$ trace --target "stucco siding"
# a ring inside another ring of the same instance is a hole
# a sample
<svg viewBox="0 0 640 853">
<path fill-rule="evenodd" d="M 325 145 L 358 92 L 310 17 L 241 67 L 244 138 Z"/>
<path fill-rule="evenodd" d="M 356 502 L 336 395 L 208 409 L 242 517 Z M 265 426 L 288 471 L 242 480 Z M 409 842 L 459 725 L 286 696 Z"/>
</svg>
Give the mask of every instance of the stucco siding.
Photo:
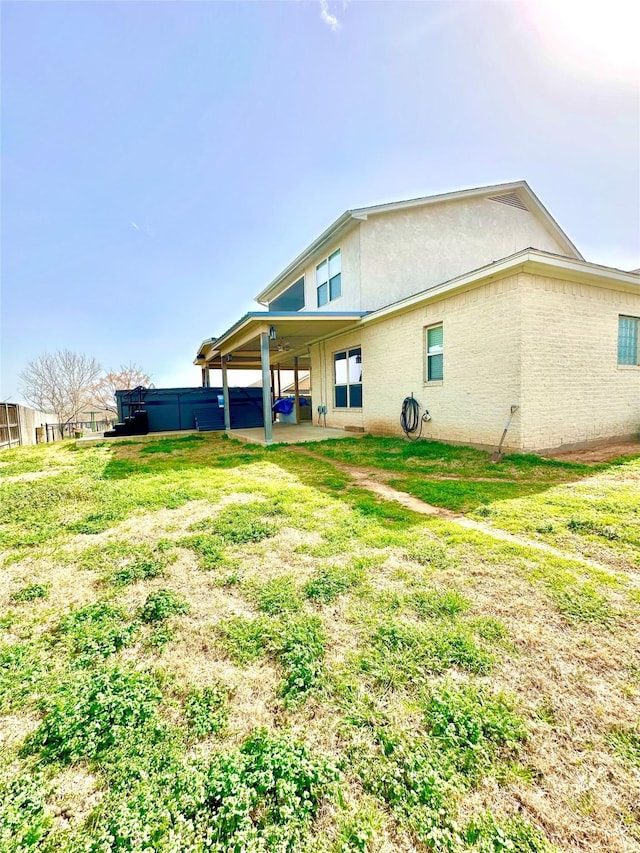
<svg viewBox="0 0 640 853">
<path fill-rule="evenodd" d="M 371 216 L 360 227 L 362 296 L 362 310 L 374 310 L 530 247 L 564 255 L 565 250 L 548 229 L 531 212 L 482 198 L 476 198 L 443 203 Z"/>
<path fill-rule="evenodd" d="M 640 294 L 570 282 L 536 275 L 520 274 L 523 320 L 522 357 L 523 367 L 522 382 L 525 405 L 522 412 L 522 440 L 524 449 L 539 450 L 636 434 L 640 431 L 640 367 L 621 367 L 617 365 L 618 319 L 620 314 L 640 315 Z"/>
<path fill-rule="evenodd" d="M 359 223 L 354 228 L 339 240 L 332 243 L 304 267 L 305 291 L 305 306 L 303 311 L 356 311 L 361 310 L 360 287 L 360 250 Z M 329 302 L 319 309 L 317 305 L 316 280 L 316 266 L 339 248 L 341 252 L 341 266 L 342 270 L 341 283 L 341 296 L 337 299 Z M 299 272 L 287 282 L 287 287 L 294 283 L 303 273 Z"/>
</svg>

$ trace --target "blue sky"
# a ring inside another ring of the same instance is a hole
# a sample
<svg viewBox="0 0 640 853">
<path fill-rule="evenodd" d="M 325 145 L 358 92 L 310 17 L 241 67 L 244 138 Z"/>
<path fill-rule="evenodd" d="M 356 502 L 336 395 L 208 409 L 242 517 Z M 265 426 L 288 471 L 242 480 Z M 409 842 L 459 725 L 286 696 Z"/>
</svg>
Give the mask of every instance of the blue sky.
<svg viewBox="0 0 640 853">
<path fill-rule="evenodd" d="M 252 299 L 290 259 L 346 208 L 524 177 L 588 259 L 625 268 L 640 267 L 639 85 L 633 22 L 615 2 L 570 17 L 526 3 L 352 2 L 6 2 L 2 2 L 2 362 L 0 399 L 18 399 L 18 374 L 28 360 L 43 351 L 67 348 L 95 356 L 108 369 L 133 360 L 150 372 L 157 385 L 199 384 L 199 372 L 191 364 L 200 340 L 220 333 L 253 305 Z"/>
</svg>

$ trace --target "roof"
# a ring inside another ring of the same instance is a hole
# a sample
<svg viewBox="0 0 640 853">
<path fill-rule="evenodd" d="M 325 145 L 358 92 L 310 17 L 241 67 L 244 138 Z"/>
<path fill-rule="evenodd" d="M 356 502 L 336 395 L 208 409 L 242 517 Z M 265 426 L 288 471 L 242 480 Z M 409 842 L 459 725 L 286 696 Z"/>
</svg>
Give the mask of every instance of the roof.
<svg viewBox="0 0 640 853">
<path fill-rule="evenodd" d="M 569 257 L 584 260 L 583 256 L 528 185 L 526 181 L 521 180 L 513 182 L 465 189 L 439 194 L 351 209 L 342 214 L 310 244 L 274 279 L 258 295 L 255 300 L 264 305 L 277 294 L 279 288 L 289 280 L 296 272 L 319 252 L 325 245 L 339 237 L 355 226 L 358 222 L 379 214 L 476 197 L 513 194 L 517 198 L 527 200 L 531 210 L 554 235 L 565 248 Z M 513 206 L 521 206 L 514 202 Z"/>
<path fill-rule="evenodd" d="M 269 332 L 269 344 L 274 363 L 280 363 L 282 367 L 293 365 L 295 357 L 306 357 L 308 343 L 343 331 L 357 324 L 366 313 L 361 311 L 341 312 L 276 312 L 258 311 L 245 314 L 219 337 L 206 340 L 199 346 L 195 364 L 209 366 L 219 366 L 221 356 L 233 353 L 233 367 L 260 367 L 260 332 Z"/>
<path fill-rule="evenodd" d="M 555 277 L 581 281 L 587 284 L 606 286 L 607 282 L 615 281 L 621 289 L 636 292 L 640 290 L 640 282 L 637 275 L 631 272 L 564 256 L 533 248 L 529 248 L 439 284 L 369 313 L 363 318 L 362 323 L 373 322 L 418 306 L 427 301 L 463 287 L 472 287 L 492 278 L 498 278 L 520 271 L 535 273 L 552 273 Z"/>
</svg>

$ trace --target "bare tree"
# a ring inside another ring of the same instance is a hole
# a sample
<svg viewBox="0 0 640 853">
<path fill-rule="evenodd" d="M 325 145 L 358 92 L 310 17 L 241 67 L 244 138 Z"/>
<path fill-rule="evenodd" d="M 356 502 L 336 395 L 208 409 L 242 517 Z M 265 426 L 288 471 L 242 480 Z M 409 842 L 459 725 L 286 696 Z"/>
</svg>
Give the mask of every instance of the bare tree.
<svg viewBox="0 0 640 853">
<path fill-rule="evenodd" d="M 116 390 L 126 390 L 135 388 L 139 386 L 149 387 L 152 378 L 133 362 L 128 365 L 121 365 L 119 371 L 111 371 L 98 378 L 93 385 L 91 398 L 94 405 L 103 409 L 117 413 L 115 394 Z"/>
<path fill-rule="evenodd" d="M 91 389 L 102 371 L 101 366 L 95 358 L 66 350 L 59 350 L 54 353 L 44 353 L 29 363 L 20 375 L 20 389 L 25 399 L 38 410 L 55 414 L 60 424 L 66 424 L 76 422 L 91 400 Z"/>
</svg>

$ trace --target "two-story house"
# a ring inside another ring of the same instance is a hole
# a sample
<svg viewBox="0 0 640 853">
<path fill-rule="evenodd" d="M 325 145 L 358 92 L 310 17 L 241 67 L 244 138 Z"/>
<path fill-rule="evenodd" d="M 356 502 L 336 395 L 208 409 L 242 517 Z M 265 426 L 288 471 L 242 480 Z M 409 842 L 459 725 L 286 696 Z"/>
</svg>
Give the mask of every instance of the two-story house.
<svg viewBox="0 0 640 853">
<path fill-rule="evenodd" d="M 310 370 L 314 423 L 381 434 L 402 434 L 399 417 L 404 399 L 412 395 L 431 419 L 421 423 L 423 437 L 495 447 L 509 414 L 512 418 L 506 444 L 511 450 L 536 451 L 637 434 L 640 428 L 640 275 L 587 262 L 524 181 L 346 211 L 256 296 L 266 310 L 247 314 L 220 336 L 203 341 L 196 358 L 206 383 L 209 368 L 222 368 L 225 388 L 228 365 L 262 370 L 265 411 L 270 410 L 273 368 Z M 271 424 L 265 423 L 265 441 L 271 441 Z"/>
</svg>

